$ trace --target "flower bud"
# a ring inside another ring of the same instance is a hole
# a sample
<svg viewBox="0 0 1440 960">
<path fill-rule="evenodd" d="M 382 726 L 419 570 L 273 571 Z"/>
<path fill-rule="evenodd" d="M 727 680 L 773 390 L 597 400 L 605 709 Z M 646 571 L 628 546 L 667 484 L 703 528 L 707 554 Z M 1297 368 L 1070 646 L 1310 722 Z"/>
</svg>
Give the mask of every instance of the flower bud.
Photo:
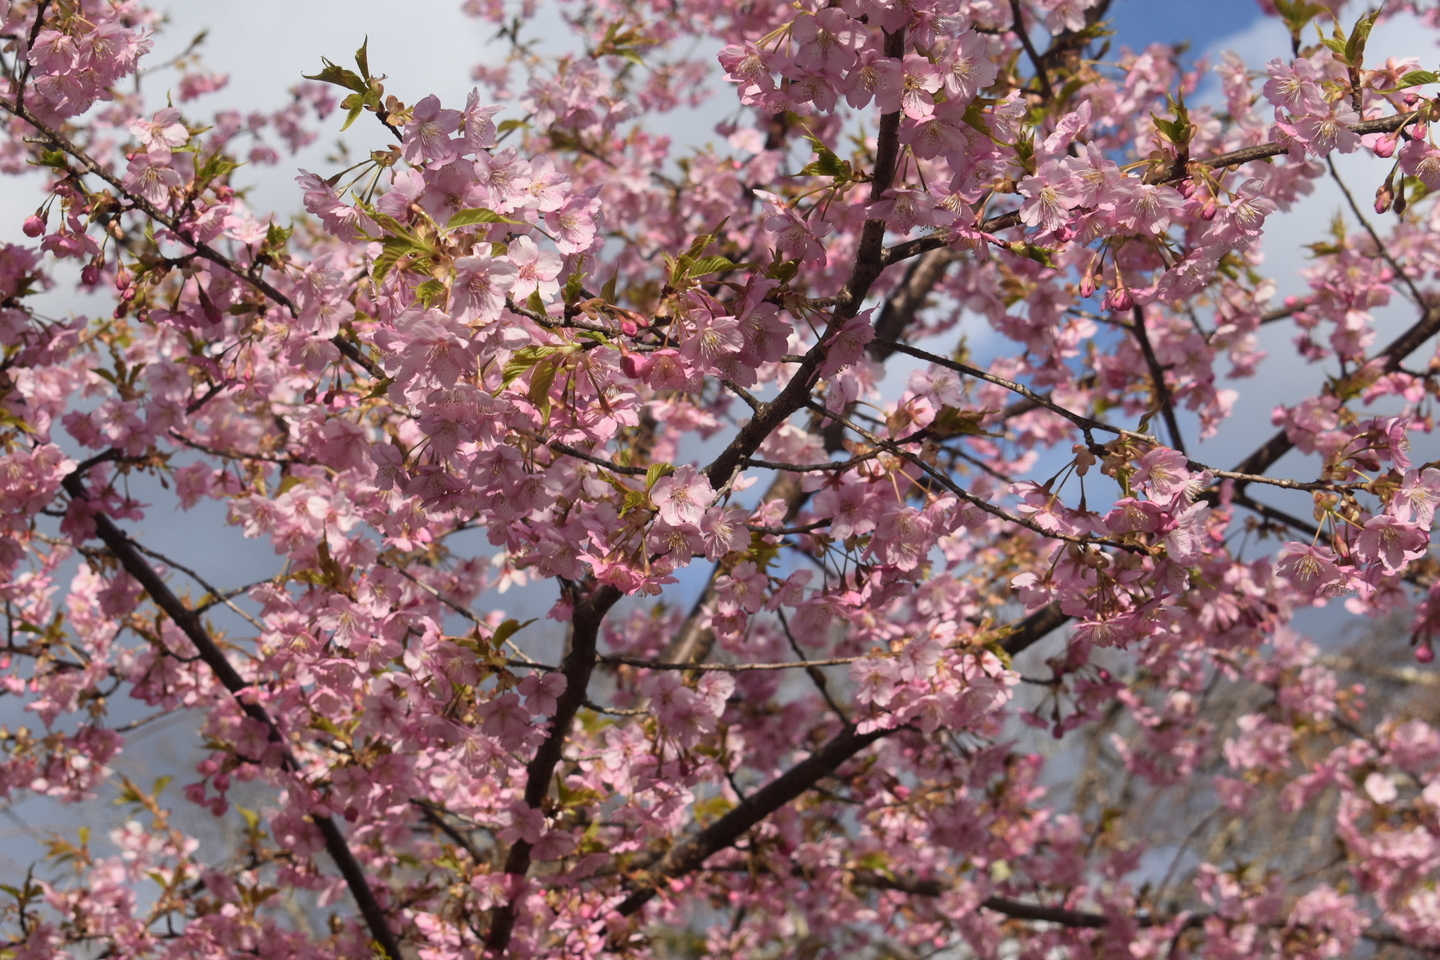
<svg viewBox="0 0 1440 960">
<path fill-rule="evenodd" d="M 1189 199 L 1195 194 L 1198 188 L 1193 179 L 1186 179 L 1178 184 L 1176 188 L 1182 198 Z"/>
<path fill-rule="evenodd" d="M 32 238 L 41 236 L 45 233 L 46 227 L 46 221 L 38 215 L 32 215 L 24 221 L 22 229 L 25 235 Z"/>
<path fill-rule="evenodd" d="M 1218 213 L 1218 206 L 1214 198 L 1211 198 L 1202 209 L 1199 215 L 1200 219 L 1207 221 L 1212 221 Z"/>
<path fill-rule="evenodd" d="M 626 376 L 632 379 L 642 379 L 650 365 L 646 358 L 639 354 L 627 353 L 621 356 L 621 367 Z"/>
<path fill-rule="evenodd" d="M 1420 95 L 1412 91 L 1404 95 L 1403 101 L 1406 106 L 1412 108 L 1420 101 Z"/>
<path fill-rule="evenodd" d="M 1129 289 L 1122 286 L 1108 292 L 1102 302 L 1102 307 L 1110 311 L 1119 312 L 1127 311 L 1133 308 L 1134 301 Z"/>
<path fill-rule="evenodd" d="M 1376 192 L 1374 204 L 1374 209 L 1377 214 L 1382 214 L 1388 211 L 1393 203 L 1394 199 L 1394 192 L 1391 183 L 1387 181 Z"/>
<path fill-rule="evenodd" d="M 1394 154 L 1396 147 L 1396 138 L 1388 136 L 1378 139 L 1373 147 L 1373 151 L 1375 155 L 1381 158 L 1390 158 Z"/>
<path fill-rule="evenodd" d="M 1079 286 L 1079 291 L 1082 297 L 1087 298 L 1092 297 L 1096 291 L 1097 285 L 1096 277 L 1092 273 L 1088 272 L 1082 276 Z"/>
<path fill-rule="evenodd" d="M 131 277 L 127 269 L 122 265 L 118 267 L 114 280 L 114 285 L 117 290 L 123 291 L 131 285 Z"/>
<path fill-rule="evenodd" d="M 81 282 L 86 286 L 93 286 L 98 283 L 100 276 L 99 268 L 93 261 L 81 269 Z"/>
<path fill-rule="evenodd" d="M 1416 648 L 1414 655 L 1416 661 L 1423 664 L 1427 664 L 1432 662 L 1434 658 L 1434 652 L 1428 637 L 1421 645 Z"/>
</svg>

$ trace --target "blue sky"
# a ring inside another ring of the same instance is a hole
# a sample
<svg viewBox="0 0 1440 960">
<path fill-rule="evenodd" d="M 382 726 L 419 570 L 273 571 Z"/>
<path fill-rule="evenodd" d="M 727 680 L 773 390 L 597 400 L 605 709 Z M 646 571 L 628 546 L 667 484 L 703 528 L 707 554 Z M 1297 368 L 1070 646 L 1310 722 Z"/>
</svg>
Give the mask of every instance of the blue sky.
<svg viewBox="0 0 1440 960">
<path fill-rule="evenodd" d="M 1224 38 L 1248 28 L 1262 16 L 1256 0 L 1207 0 L 1201 3 L 1190 0 L 1114 0 L 1110 11 L 1113 27 L 1116 31 L 1115 41 L 1137 49 L 1153 42 L 1175 42 L 1189 40 L 1191 57 Z"/>
</svg>

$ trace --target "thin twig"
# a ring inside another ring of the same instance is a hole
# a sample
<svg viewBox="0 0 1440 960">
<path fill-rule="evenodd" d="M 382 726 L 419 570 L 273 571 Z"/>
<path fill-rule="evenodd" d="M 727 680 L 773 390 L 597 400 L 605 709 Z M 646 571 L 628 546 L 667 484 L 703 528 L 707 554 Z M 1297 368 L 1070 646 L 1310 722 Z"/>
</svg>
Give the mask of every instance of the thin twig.
<svg viewBox="0 0 1440 960">
<path fill-rule="evenodd" d="M 1036 77 L 1040 84 L 1043 97 L 1046 102 L 1054 101 L 1054 92 L 1040 55 L 1034 46 L 1025 27 L 1019 0 L 1010 0 L 1012 15 L 1012 31 L 1020 40 L 1036 72 Z"/>
<path fill-rule="evenodd" d="M 1341 177 L 1332 156 L 1327 156 L 1326 161 L 1332 178 L 1339 187 L 1354 215 L 1375 244 L 1377 253 L 1386 260 L 1408 289 L 1414 302 L 1423 307 L 1426 301 L 1407 272 L 1392 255 L 1374 228 L 1364 214 Z"/>
</svg>

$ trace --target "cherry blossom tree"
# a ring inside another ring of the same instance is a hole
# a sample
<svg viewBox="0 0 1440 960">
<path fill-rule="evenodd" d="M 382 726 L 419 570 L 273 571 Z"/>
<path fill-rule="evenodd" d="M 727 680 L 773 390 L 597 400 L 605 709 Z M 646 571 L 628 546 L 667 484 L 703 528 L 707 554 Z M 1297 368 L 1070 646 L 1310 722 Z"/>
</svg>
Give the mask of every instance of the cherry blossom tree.
<svg viewBox="0 0 1440 960">
<path fill-rule="evenodd" d="M 1261 0 L 1293 38 L 1267 62 L 1186 66 L 1177 48 L 1111 49 L 1107 0 L 700 0 L 466 4 L 509 42 L 509 60 L 480 66 L 467 102 L 397 101 L 367 51 L 322 64 L 278 113 L 205 112 L 205 96 L 224 83 L 189 49 L 167 64 L 146 62 L 160 18 L 136 0 L 3 0 L 0 170 L 39 194 L 22 243 L 0 246 L 0 586 L 6 624 L 0 794 L 128 811 L 116 829 L 53 838 L 49 858 L 0 887 L 3 957 L 285 957 L 1317 957 L 1440 951 L 1440 713 L 1424 697 L 1440 614 L 1440 569 L 1429 555 L 1440 468 L 1422 457 L 1440 377 L 1440 147 L 1440 75 L 1368 47 L 1373 27 L 1401 15 L 1440 25 L 1436 3 Z M 201 532 L 192 556 L 168 557 L 146 540 L 146 523 L 209 502 L 277 554 L 273 577 L 227 583 Z M 247 206 L 240 165 L 271 165 L 343 123 L 370 148 L 357 164 L 297 173 L 300 219 Z M 1326 652 L 1295 617 L 1317 607 L 1381 619 L 1409 637 L 1417 665 Z M 169 792 L 114 771 L 136 728 L 175 715 L 200 757 Z M 1264 231 L 1327 180 L 1348 205 L 1327 239 Z M 1269 413 L 1275 432 L 1232 468 L 1206 460 L 1206 438 Z M 1278 302 L 1261 251 L 1309 243 L 1308 293 Z M 664 134 L 668 116 L 704 101 L 722 117 L 717 144 L 681 150 Z M 1273 412 L 1242 409 L 1224 383 L 1277 370 L 1292 392 Z M 545 593 L 549 620 L 524 623 L 504 612 L 508 586 Z M 1347 185 L 1335 154 L 1372 155 L 1389 175 Z M 43 304 L 59 284 L 104 307 L 57 319 Z M 1295 353 L 1265 361 L 1257 333 L 1269 323 L 1293 327 Z M 529 37 L 564 26 L 573 52 L 541 58 Z"/>
</svg>

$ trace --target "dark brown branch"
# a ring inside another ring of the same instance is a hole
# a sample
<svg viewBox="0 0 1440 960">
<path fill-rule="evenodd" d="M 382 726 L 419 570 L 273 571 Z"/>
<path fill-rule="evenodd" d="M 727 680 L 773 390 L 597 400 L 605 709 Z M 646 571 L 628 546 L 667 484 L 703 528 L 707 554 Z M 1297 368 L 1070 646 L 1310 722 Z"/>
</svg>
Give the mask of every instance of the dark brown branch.
<svg viewBox="0 0 1440 960">
<path fill-rule="evenodd" d="M 1000 646 L 1013 657 L 1070 621 L 1071 617 L 1061 611 L 1058 603 L 1052 603 L 1026 616 L 1011 626 L 1000 642 Z"/>
<path fill-rule="evenodd" d="M 631 892 L 615 910 L 622 916 L 633 915 L 643 908 L 667 882 L 700 868 L 711 855 L 732 845 L 761 820 L 798 797 L 821 779 L 834 773 L 839 766 L 892 731 L 876 730 L 862 735 L 852 726 L 846 726 L 819 750 L 741 801 L 738 805 L 708 827 L 674 846 L 646 868 L 630 884 Z"/>
<path fill-rule="evenodd" d="M 1159 362 L 1148 337 L 1144 308 L 1137 304 L 1133 309 L 1134 322 L 1132 328 L 1145 359 L 1153 386 L 1156 401 L 1160 408 L 1170 436 L 1172 447 L 1182 453 L 1186 451 L 1174 409 L 1172 398 L 1165 380 L 1164 370 Z"/>
<path fill-rule="evenodd" d="M 957 252 L 949 248 L 938 248 L 928 252 L 916 260 L 901 283 L 888 297 L 875 323 L 876 338 L 867 346 L 872 360 L 882 362 L 895 351 L 891 342 L 899 339 L 949 267 L 958 257 Z"/>
<path fill-rule="evenodd" d="M 572 614 L 570 648 L 561 664 L 561 671 L 566 678 L 566 687 L 557 699 L 556 711 L 550 722 L 548 735 L 527 766 L 524 800 L 532 808 L 540 808 L 548 793 L 555 769 L 559 762 L 575 716 L 587 699 L 589 681 L 597 661 L 596 653 L 598 634 L 605 614 L 623 596 L 617 588 L 606 584 L 596 586 L 584 600 L 575 603 Z M 497 955 L 503 955 L 508 948 L 516 915 L 516 906 L 513 900 L 494 911 L 485 946 Z M 505 863 L 505 873 L 524 877 L 530 869 L 532 845 L 520 838 L 509 850 Z"/>
<path fill-rule="evenodd" d="M 1036 72 L 1036 78 L 1039 83 L 1044 100 L 1048 103 L 1054 99 L 1054 92 L 1042 59 L 1032 42 L 1026 29 L 1019 0 L 1010 0 L 1012 15 L 1012 31 L 1019 39 Z"/>
<path fill-rule="evenodd" d="M 270 740 L 281 748 L 285 769 L 298 773 L 300 766 L 285 745 L 285 738 L 262 705 L 242 693 L 252 685 L 241 676 L 209 634 L 197 614 L 185 605 L 144 558 L 133 541 L 104 513 L 93 513 L 95 532 L 124 570 L 142 586 L 151 598 L 185 634 L 195 647 L 201 659 L 225 688 L 235 696 L 245 714 L 264 725 L 269 732 Z M 371 887 L 366 873 L 349 847 L 338 826 L 330 816 L 311 813 L 310 818 L 321 834 L 327 851 L 340 870 L 374 939 L 391 960 L 402 960 L 399 943 Z M 71 472 L 61 483 L 72 499 L 82 501 L 88 499 L 80 474 Z"/>
<path fill-rule="evenodd" d="M 704 471 L 713 488 L 719 490 L 728 483 L 744 459 L 750 456 L 770 434 L 808 401 L 827 351 L 826 340 L 859 312 L 859 307 L 886 265 L 883 242 L 887 226 L 884 219 L 866 220 L 862 229 L 851 273 L 831 312 L 830 318 L 819 340 L 806 354 L 797 371 L 775 399 L 760 406 L 753 418 L 739 430 L 725 449 Z M 900 151 L 899 130 L 901 115 L 899 111 L 881 116 L 870 196 L 871 204 L 880 200 L 893 181 Z M 884 51 L 886 56 L 901 60 L 905 47 L 904 29 L 893 33 L 885 32 Z"/>
</svg>

